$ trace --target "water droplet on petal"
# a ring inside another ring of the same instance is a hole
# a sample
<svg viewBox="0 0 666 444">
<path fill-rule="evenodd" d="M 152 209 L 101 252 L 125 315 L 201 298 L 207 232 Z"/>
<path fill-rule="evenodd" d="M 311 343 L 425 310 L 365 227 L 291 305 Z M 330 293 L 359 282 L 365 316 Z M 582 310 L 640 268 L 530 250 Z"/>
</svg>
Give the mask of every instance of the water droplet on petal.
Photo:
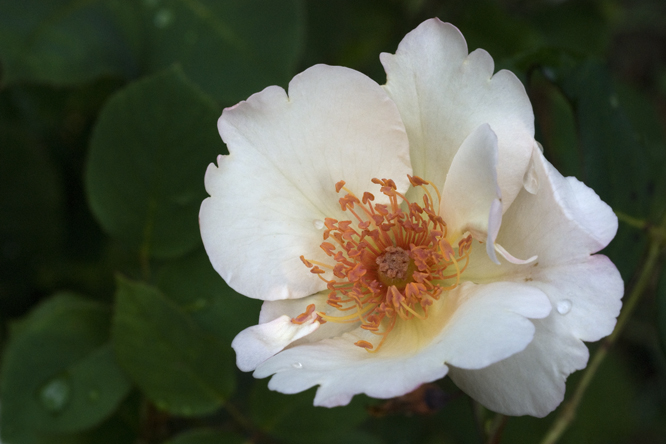
<svg viewBox="0 0 666 444">
<path fill-rule="evenodd" d="M 292 363 L 292 367 L 297 368 L 295 369 L 299 369 L 303 368 L 303 367 L 302 363 L 298 362 L 297 362 L 293 364 Z"/>
<path fill-rule="evenodd" d="M 313 223 L 315 228 L 320 230 L 324 228 L 325 225 L 323 221 L 318 219 L 315 219 Z"/>
<path fill-rule="evenodd" d="M 530 160 L 527 170 L 523 178 L 523 185 L 526 190 L 531 194 L 536 194 L 539 188 L 539 182 L 537 177 L 533 160 Z"/>
<path fill-rule="evenodd" d="M 65 374 L 52 379 L 43 386 L 39 392 L 39 398 L 42 405 L 48 411 L 55 413 L 61 412 L 67 405 L 71 397 L 71 387 L 69 379 Z"/>
<path fill-rule="evenodd" d="M 565 315 L 570 312 L 570 311 L 572 307 L 572 303 L 569 299 L 565 299 L 560 301 L 559 301 L 556 306 L 557 310 L 561 315 Z"/>
</svg>

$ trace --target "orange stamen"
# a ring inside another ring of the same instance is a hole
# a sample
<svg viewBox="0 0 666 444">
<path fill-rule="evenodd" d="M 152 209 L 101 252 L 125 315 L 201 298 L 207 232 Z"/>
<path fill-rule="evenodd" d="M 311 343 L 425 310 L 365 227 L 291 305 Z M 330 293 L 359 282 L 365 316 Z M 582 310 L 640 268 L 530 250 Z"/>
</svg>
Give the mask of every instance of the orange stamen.
<svg viewBox="0 0 666 444">
<path fill-rule="evenodd" d="M 325 219 L 322 249 L 334 264 L 327 264 L 302 257 L 301 261 L 315 274 L 326 283 L 330 291 L 326 304 L 340 312 L 350 313 L 337 315 L 316 311 L 319 322 L 360 323 L 360 328 L 382 337 L 376 346 L 365 340 L 356 341 L 356 345 L 372 353 L 379 351 L 400 317 L 401 322 L 428 317 L 428 307 L 444 293 L 460 284 L 460 275 L 467 268 L 472 245 L 471 235 L 459 240 L 457 253 L 446 239 L 447 227 L 439 212 L 440 192 L 432 183 L 416 176 L 408 176 L 411 186 L 423 188 L 423 205 L 408 201 L 404 194 L 399 192 L 394 180 L 373 178 L 372 183 L 380 186 L 380 191 L 388 200 L 389 204 L 374 203 L 375 195 L 365 191 L 360 199 L 345 187 L 344 180 L 335 184 L 336 193 L 347 192 L 339 200 L 341 210 L 351 212 L 352 220 Z M 295 323 L 301 323 L 309 319 L 315 309 L 312 303 L 304 313 L 291 320 Z M 401 257 L 399 261 L 384 258 L 388 251 Z M 380 277 L 380 273 L 388 273 L 390 268 L 391 278 Z M 434 189 L 437 196 L 436 201 L 428 188 Z M 331 272 L 331 281 L 325 277 Z"/>
</svg>

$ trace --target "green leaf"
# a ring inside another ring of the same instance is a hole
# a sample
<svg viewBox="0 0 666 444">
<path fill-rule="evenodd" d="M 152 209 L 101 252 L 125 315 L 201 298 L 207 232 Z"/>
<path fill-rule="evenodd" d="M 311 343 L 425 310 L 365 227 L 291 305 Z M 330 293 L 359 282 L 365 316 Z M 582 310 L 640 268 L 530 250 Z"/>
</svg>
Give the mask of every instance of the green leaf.
<svg viewBox="0 0 666 444">
<path fill-rule="evenodd" d="M 292 77 L 301 52 L 304 30 L 304 9 L 302 0 L 145 0 L 144 5 L 145 28 L 147 32 L 147 66 L 150 71 L 162 70 L 176 62 L 182 66 L 185 73 L 220 103 L 233 104 L 272 84 L 286 84 Z"/>
<path fill-rule="evenodd" d="M 180 434 L 174 438 L 164 443 L 165 444 L 243 444 L 247 440 L 242 436 L 231 432 L 206 429 L 195 429 Z"/>
<path fill-rule="evenodd" d="M 2 373 L 2 439 L 11 442 L 29 441 L 31 436 L 38 432 L 75 432 L 93 427 L 109 417 L 129 391 L 131 385 L 116 363 L 110 347 L 105 344 L 108 338 L 110 312 L 105 306 L 68 293 L 59 293 L 40 305 L 24 320 L 12 328 L 11 338 L 4 355 Z"/>
<path fill-rule="evenodd" d="M 597 61 L 588 60 L 579 64 L 570 70 L 562 71 L 556 80 L 574 105 L 579 131 L 584 170 L 582 179 L 612 206 L 632 214 L 643 213 L 646 206 L 647 178 L 649 170 L 644 147 L 640 145 L 630 122 L 621 106 L 607 69 Z"/>
<path fill-rule="evenodd" d="M 139 14 L 131 2 L 107 0 L 80 1 L 76 0 L 45 1 L 41 0 L 0 0 L 0 56 L 4 70 L 4 83 L 32 82 L 68 85 L 89 81 L 102 75 L 118 75 L 127 77 L 136 75 L 138 71 L 137 60 L 132 54 L 138 54 L 138 42 L 136 38 L 139 34 L 140 26 Z"/>
<path fill-rule="evenodd" d="M 326 443 L 331 442 L 360 425 L 368 416 L 364 406 L 368 399 L 358 395 L 354 397 L 349 405 L 335 408 L 313 407 L 313 401 L 316 389 L 313 388 L 301 393 L 286 395 L 268 390 L 266 381 L 257 381 L 250 398 L 250 413 L 253 420 L 263 431 L 272 436 L 291 442 Z M 313 429 L 318 432 L 313 436 Z M 336 442 L 346 442 L 342 439 Z"/>
<path fill-rule="evenodd" d="M 203 182 L 206 166 L 225 150 L 216 130 L 216 121 L 220 114 L 216 105 L 187 80 L 179 69 L 174 68 L 132 84 L 112 97 L 102 111 L 93 133 L 85 178 L 89 203 L 94 214 L 107 233 L 150 256 L 163 258 L 181 256 L 199 245 L 198 212 L 201 201 L 206 197 Z"/>
<path fill-rule="evenodd" d="M 234 362 L 230 348 L 211 335 L 201 330 L 185 312 L 167 299 L 158 289 L 142 283 L 132 282 L 120 277 L 117 280 L 116 309 L 112 330 L 112 337 L 118 360 L 137 384 L 160 409 L 185 416 L 209 413 L 219 408 L 234 388 Z"/>
<path fill-rule="evenodd" d="M 232 290 L 214 270 L 203 248 L 187 256 L 167 263 L 157 274 L 157 285 L 165 294 L 191 316 L 202 329 L 218 337 L 228 344 L 242 330 L 257 323 L 262 301 L 249 298 L 241 295 Z"/>
</svg>

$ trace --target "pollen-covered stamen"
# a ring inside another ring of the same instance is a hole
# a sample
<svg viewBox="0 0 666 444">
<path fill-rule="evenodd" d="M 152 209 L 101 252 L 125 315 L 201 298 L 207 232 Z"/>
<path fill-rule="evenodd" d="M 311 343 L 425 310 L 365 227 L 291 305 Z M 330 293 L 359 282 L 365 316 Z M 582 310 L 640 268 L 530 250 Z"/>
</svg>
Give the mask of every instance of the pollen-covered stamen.
<svg viewBox="0 0 666 444">
<path fill-rule="evenodd" d="M 377 269 L 377 276 L 380 282 L 388 286 L 395 286 L 399 289 L 404 289 L 410 281 L 412 283 L 412 276 L 416 268 L 415 262 L 410 256 L 409 252 L 397 246 L 390 246 L 376 259 Z"/>
<path fill-rule="evenodd" d="M 398 320 L 423 319 L 428 318 L 428 308 L 446 291 L 454 288 L 460 283 L 460 275 L 468 265 L 471 248 L 471 236 L 467 236 L 458 242 L 457 253 L 446 239 L 447 227 L 439 212 L 440 193 L 434 185 L 418 177 L 407 176 L 412 186 L 423 188 L 422 205 L 407 200 L 391 179 L 372 179 L 389 201 L 388 205 L 374 203 L 375 196 L 365 191 L 361 200 L 340 181 L 336 185 L 336 192 L 347 192 L 340 200 L 341 209 L 350 213 L 353 219 L 340 221 L 330 218 L 325 218 L 322 249 L 335 263 L 330 265 L 300 257 L 304 264 L 327 283 L 329 291 L 327 304 L 339 311 L 351 313 L 339 316 L 327 315 L 321 311 L 317 312 L 318 320 L 342 323 L 360 323 L 361 328 L 382 337 L 376 345 L 364 340 L 357 341 L 356 345 L 370 352 L 378 351 Z M 310 307 L 295 320 L 308 319 L 312 312 Z M 434 189 L 437 197 L 436 201 L 428 188 Z M 330 270 L 331 276 L 323 269 Z"/>
</svg>

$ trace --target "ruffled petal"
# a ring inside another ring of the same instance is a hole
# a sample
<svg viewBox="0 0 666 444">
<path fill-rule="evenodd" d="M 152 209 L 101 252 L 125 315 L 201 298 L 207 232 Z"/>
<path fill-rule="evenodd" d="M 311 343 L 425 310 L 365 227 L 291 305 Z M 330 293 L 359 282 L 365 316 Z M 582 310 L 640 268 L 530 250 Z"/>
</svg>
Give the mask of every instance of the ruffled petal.
<svg viewBox="0 0 666 444">
<path fill-rule="evenodd" d="M 382 88 L 366 76 L 347 68 L 319 65 L 306 70 L 291 81 L 288 96 L 282 88 L 273 86 L 224 111 L 217 125 L 231 155 L 218 157 L 218 167 L 211 164 L 206 172 L 205 185 L 210 197 L 203 202 L 200 212 L 200 224 L 203 241 L 212 264 L 233 289 L 250 297 L 267 300 L 304 297 L 325 288 L 325 284 L 308 270 L 298 258 L 302 255 L 313 260 L 327 258 L 320 248 L 324 218 L 342 216 L 334 184 L 343 179 L 350 190 L 359 195 L 370 188 L 372 177 L 393 178 L 401 191 L 408 188 L 407 174 L 411 173 L 407 138 L 398 110 Z M 378 202 L 385 197 L 377 192 Z"/>
<path fill-rule="evenodd" d="M 536 262 L 526 265 L 514 264 L 503 262 L 500 267 L 496 266 L 482 253 L 484 246 L 474 245 L 468 267 L 463 277 L 474 282 L 486 282 L 505 279 L 505 277 L 519 274 L 527 278 L 532 267 L 541 268 L 568 263 L 586 261 L 589 256 L 605 247 L 614 236 L 618 226 L 617 218 L 610 207 L 605 203 L 589 188 L 573 177 L 564 177 L 546 160 L 541 152 L 535 148 L 532 161 L 534 166 L 533 185 L 530 191 L 524 189 L 518 196 L 507 212 L 503 215 L 502 224 L 496 242 L 517 258 L 530 258 L 537 255 Z"/>
<path fill-rule="evenodd" d="M 623 285 L 619 272 L 604 255 L 589 256 L 583 263 L 569 264 L 542 269 L 535 268 L 528 278 L 514 277 L 541 290 L 549 296 L 554 308 L 549 317 L 534 322 L 536 329 L 534 339 L 524 351 L 486 368 L 475 370 L 451 369 L 450 376 L 459 387 L 486 407 L 503 414 L 545 416 L 557 407 L 564 397 L 566 379 L 569 374 L 585 367 L 588 359 L 588 350 L 582 341 L 596 341 L 612 332 L 620 310 Z"/>
<path fill-rule="evenodd" d="M 494 241 L 501 224 L 501 195 L 497 180 L 497 137 L 488 124 L 482 124 L 467 137 L 453 159 L 441 194 L 440 212 L 446 223 L 449 231 L 448 235 L 454 243 L 464 232 L 469 231 L 476 240 L 487 242 L 489 256 L 498 263 L 493 249 Z"/>
<path fill-rule="evenodd" d="M 522 84 L 510 71 L 502 70 L 493 75 L 494 65 L 492 57 L 480 48 L 468 55 L 466 42 L 458 29 L 437 19 L 432 19 L 424 22 L 402 40 L 395 55 L 384 53 L 380 57 L 387 74 L 386 90 L 398 106 L 409 136 L 412 164 L 415 174 L 432 182 L 439 187 L 443 185 L 456 152 L 468 135 L 483 123 L 488 123 L 497 136 L 499 149 L 498 180 L 502 192 L 504 209 L 508 207 L 522 187 L 522 181 L 534 144 L 534 119 L 531 104 Z"/>
<path fill-rule="evenodd" d="M 612 332 L 621 307 L 623 282 L 615 266 L 605 256 L 592 254 L 605 247 L 614 235 L 617 228 L 617 219 L 610 208 L 590 189 L 574 178 L 563 178 L 545 159 L 539 150 L 535 148 L 532 160 L 533 166 L 528 188 L 522 191 L 505 215 L 496 241 L 518 257 L 539 256 L 535 263 L 524 265 L 503 262 L 499 267 L 492 264 L 483 251 L 483 246 L 475 242 L 468 267 L 462 277 L 475 282 L 509 281 L 518 282 L 538 288 L 546 294 L 554 308 L 549 317 L 535 322 L 536 336 L 525 351 L 484 369 L 471 371 L 452 368 L 450 377 L 465 391 L 487 407 L 504 414 L 544 416 L 557 407 L 564 395 L 566 378 L 572 372 L 585 367 L 589 353 L 583 341 L 596 341 Z"/>
<path fill-rule="evenodd" d="M 238 368 L 242 371 L 252 371 L 260 364 L 283 349 L 291 343 L 315 331 L 321 325 L 316 320 L 316 314 L 312 313 L 308 320 L 301 324 L 295 324 L 289 316 L 282 316 L 270 322 L 250 327 L 240 332 L 233 340 L 231 346 L 236 352 Z"/>
<path fill-rule="evenodd" d="M 372 340 L 372 334 L 360 328 L 339 337 L 292 347 L 281 352 L 258 366 L 253 376 L 261 378 L 274 374 L 269 384 L 269 388 L 285 393 L 297 393 L 316 385 L 320 385 L 315 398 L 315 404 L 329 407 L 347 404 L 355 394 L 364 393 L 377 398 L 388 398 L 403 395 L 423 383 L 433 381 L 447 374 L 447 364 L 470 368 L 479 368 L 492 364 L 524 349 L 532 339 L 535 327 L 527 318 L 543 318 L 550 312 L 550 304 L 544 294 L 538 289 L 520 284 L 500 283 L 478 286 L 468 283 L 457 288 L 433 306 L 426 321 L 412 320 L 398 323 L 379 352 L 369 353 L 353 344 L 358 340 Z"/>
<path fill-rule="evenodd" d="M 272 301 L 265 301 L 262 305 L 259 320 L 260 324 L 270 322 L 284 315 L 294 318 L 305 312 L 310 304 L 314 305 L 316 312 L 331 316 L 343 317 L 349 314 L 349 312 L 343 312 L 338 310 L 327 303 L 328 297 L 328 291 L 324 291 L 315 295 L 298 299 L 291 299 Z M 345 333 L 353 330 L 358 327 L 359 323 L 346 323 L 326 322 L 319 327 L 316 331 L 294 342 L 291 346 L 296 346 L 300 344 L 319 341 L 325 339 L 340 336 Z"/>
</svg>

